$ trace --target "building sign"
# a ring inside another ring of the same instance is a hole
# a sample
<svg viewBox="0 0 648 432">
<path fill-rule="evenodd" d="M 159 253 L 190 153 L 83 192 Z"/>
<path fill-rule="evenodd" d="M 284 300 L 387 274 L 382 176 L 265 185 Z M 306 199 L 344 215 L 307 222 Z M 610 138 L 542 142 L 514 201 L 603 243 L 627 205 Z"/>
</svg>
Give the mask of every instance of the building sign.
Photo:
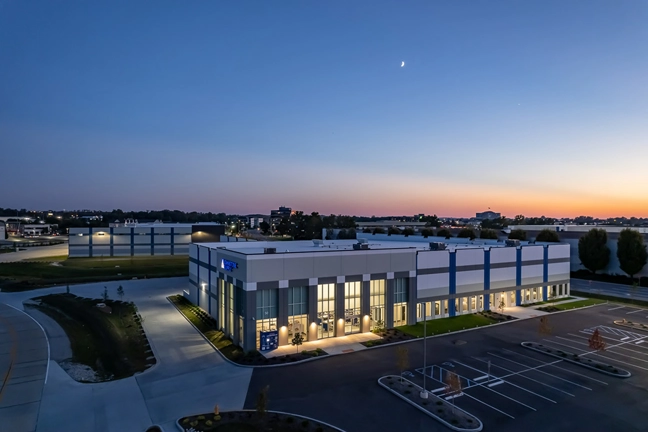
<svg viewBox="0 0 648 432">
<path fill-rule="evenodd" d="M 238 268 L 238 263 L 224 259 L 222 259 L 221 262 L 221 268 L 225 269 L 225 270 L 230 272 Z"/>
<path fill-rule="evenodd" d="M 260 331 L 260 351 L 266 351 L 278 348 L 278 330 L 273 330 L 271 331 Z"/>
</svg>

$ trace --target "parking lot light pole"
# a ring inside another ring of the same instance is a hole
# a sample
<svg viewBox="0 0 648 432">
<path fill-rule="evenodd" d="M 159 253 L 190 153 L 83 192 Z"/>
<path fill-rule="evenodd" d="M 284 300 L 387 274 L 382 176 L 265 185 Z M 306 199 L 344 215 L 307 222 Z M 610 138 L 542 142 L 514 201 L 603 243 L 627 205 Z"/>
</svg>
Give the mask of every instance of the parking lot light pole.
<svg viewBox="0 0 648 432">
<path fill-rule="evenodd" d="M 427 351 L 426 347 L 427 341 L 426 332 L 427 326 L 426 317 L 427 319 L 426 312 L 426 305 L 424 301 L 421 305 L 423 310 L 424 336 L 424 351 L 423 355 L 424 359 L 423 360 L 423 389 L 420 395 L 423 399 L 428 399 L 428 394 L 426 386 L 426 357 Z"/>
</svg>

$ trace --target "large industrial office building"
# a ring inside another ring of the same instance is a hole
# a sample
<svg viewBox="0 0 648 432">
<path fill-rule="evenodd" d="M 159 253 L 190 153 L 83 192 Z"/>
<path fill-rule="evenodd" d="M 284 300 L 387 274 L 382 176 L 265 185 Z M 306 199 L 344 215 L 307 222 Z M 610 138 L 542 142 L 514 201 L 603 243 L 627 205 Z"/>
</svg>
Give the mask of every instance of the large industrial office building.
<svg viewBox="0 0 648 432">
<path fill-rule="evenodd" d="M 225 233 L 225 225 L 213 223 L 183 224 L 146 223 L 118 223 L 108 227 L 69 228 L 69 257 L 90 257 L 174 255 L 188 255 L 190 243 L 209 242 L 220 242 Z"/>
<path fill-rule="evenodd" d="M 307 341 L 368 331 L 381 326 L 389 328 L 413 323 L 423 319 L 449 317 L 498 307 L 502 300 L 506 306 L 521 305 L 569 295 L 569 244 L 518 245 L 514 243 L 508 246 L 498 241 L 465 243 L 433 243 L 418 241 L 389 241 L 370 237 L 359 240 L 192 244 L 190 248 L 190 279 L 193 288 L 184 295 L 215 317 L 220 328 L 245 350 L 260 349 L 261 335 L 274 330 L 279 345 L 289 344 L 295 331 L 304 333 Z"/>
</svg>

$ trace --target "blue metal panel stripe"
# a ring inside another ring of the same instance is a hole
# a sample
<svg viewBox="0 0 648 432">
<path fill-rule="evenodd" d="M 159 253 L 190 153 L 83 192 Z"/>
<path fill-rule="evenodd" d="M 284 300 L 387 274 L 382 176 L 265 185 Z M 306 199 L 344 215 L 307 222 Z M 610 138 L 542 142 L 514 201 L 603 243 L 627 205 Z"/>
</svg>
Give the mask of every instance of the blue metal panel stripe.
<svg viewBox="0 0 648 432">
<path fill-rule="evenodd" d="M 522 249 L 519 247 L 516 251 L 516 286 L 520 286 L 522 279 Z M 522 304 L 522 298 L 520 288 L 516 292 L 516 305 L 518 306 Z"/>
<path fill-rule="evenodd" d="M 207 288 L 209 293 L 211 294 L 211 276 L 212 272 L 211 272 L 208 267 L 208 283 Z M 211 305 L 212 303 L 210 298 L 208 298 L 208 312 L 211 316 Z M 208 249 L 208 261 L 211 265 L 211 249 Z"/>
<path fill-rule="evenodd" d="M 549 262 L 548 245 L 545 245 L 543 249 L 543 280 L 544 284 L 542 289 L 543 301 L 547 301 L 548 299 L 548 287 L 546 283 L 547 281 L 548 283 L 548 264 Z"/>
<path fill-rule="evenodd" d="M 490 290 L 490 249 L 484 249 L 484 291 Z M 484 310 L 490 310 L 490 296 L 488 293 L 484 293 L 483 297 L 484 299 Z"/>
<path fill-rule="evenodd" d="M 150 236 L 151 240 L 150 241 L 151 255 L 154 255 L 154 229 L 152 226 L 150 232 Z"/>
<path fill-rule="evenodd" d="M 171 255 L 174 255 L 174 228 L 172 227 L 170 228 L 171 248 Z"/>
<path fill-rule="evenodd" d="M 449 252 L 449 294 L 452 295 L 456 294 L 456 252 Z M 449 316 L 456 316 L 455 299 L 452 298 L 448 300 L 448 308 Z"/>
<path fill-rule="evenodd" d="M 134 229 L 132 226 L 130 229 L 130 235 L 131 239 L 130 242 L 131 252 L 131 256 L 135 255 L 134 254 Z"/>
<path fill-rule="evenodd" d="M 109 228 L 110 240 L 110 256 L 114 256 L 114 241 L 113 234 L 114 228 L 110 227 L 112 228 Z"/>
</svg>

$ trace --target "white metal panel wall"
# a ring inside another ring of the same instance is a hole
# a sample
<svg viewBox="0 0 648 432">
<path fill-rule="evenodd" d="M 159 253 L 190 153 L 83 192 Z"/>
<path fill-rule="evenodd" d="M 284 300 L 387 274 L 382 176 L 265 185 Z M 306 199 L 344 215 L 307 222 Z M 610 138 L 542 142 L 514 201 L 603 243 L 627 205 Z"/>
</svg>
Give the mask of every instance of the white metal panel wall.
<svg viewBox="0 0 648 432">
<path fill-rule="evenodd" d="M 522 246 L 521 251 L 522 256 L 521 281 L 522 285 L 533 284 L 542 284 L 543 280 L 544 246 Z M 524 265 L 533 261 L 540 261 L 540 264 Z"/>
<path fill-rule="evenodd" d="M 422 251 L 417 254 L 417 271 L 428 269 L 432 269 L 436 272 L 432 274 L 423 274 L 417 275 L 417 298 L 423 298 L 447 295 L 449 294 L 449 251 Z"/>
<path fill-rule="evenodd" d="M 554 245 L 549 245 L 548 256 L 549 260 L 556 259 L 565 259 L 567 262 L 555 263 L 549 263 L 548 268 L 548 282 L 569 279 L 570 277 L 570 264 L 567 260 L 570 256 L 570 246 L 567 244 L 556 244 Z"/>
<path fill-rule="evenodd" d="M 517 249 L 513 247 L 504 247 L 500 248 L 491 248 L 490 253 L 490 261 L 491 265 L 490 276 L 490 289 L 495 289 L 516 286 L 516 271 Z M 499 267 L 493 265 L 495 264 L 502 265 L 506 265 L 506 267 Z"/>
<path fill-rule="evenodd" d="M 457 268 L 456 279 L 456 292 L 457 294 L 479 291 L 484 289 L 483 283 L 484 279 L 484 269 L 460 271 L 462 266 L 484 266 L 484 250 L 481 248 L 478 249 L 459 249 L 456 253 L 456 264 Z"/>
</svg>

